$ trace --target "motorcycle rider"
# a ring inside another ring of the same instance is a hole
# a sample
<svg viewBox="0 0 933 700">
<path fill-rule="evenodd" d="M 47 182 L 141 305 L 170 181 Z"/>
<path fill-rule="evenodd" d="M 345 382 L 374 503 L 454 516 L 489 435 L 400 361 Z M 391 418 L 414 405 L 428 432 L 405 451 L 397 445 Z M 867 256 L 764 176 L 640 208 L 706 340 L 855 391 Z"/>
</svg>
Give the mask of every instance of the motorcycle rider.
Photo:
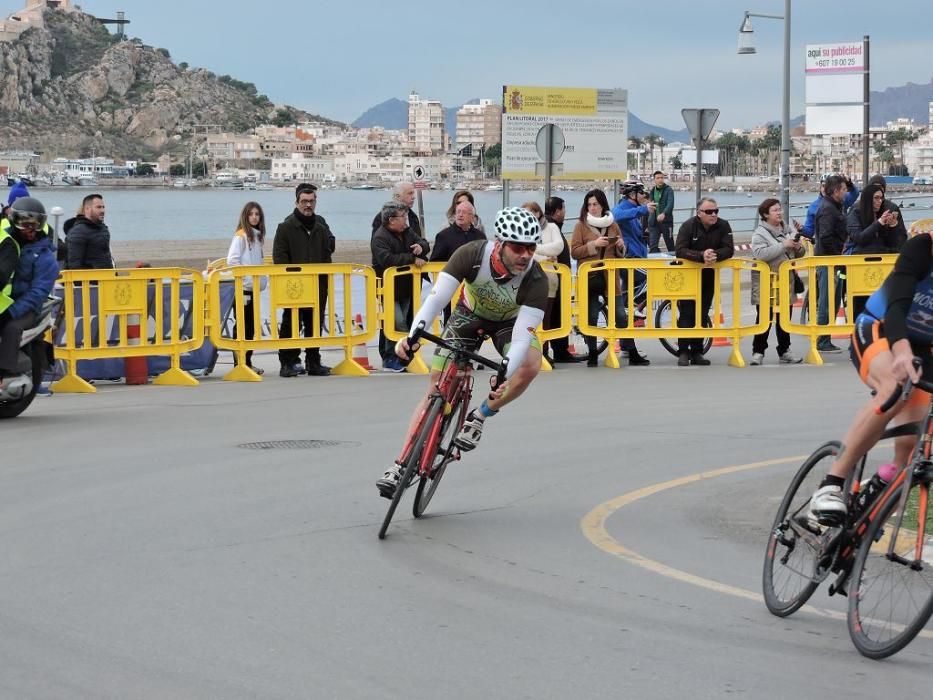
<svg viewBox="0 0 933 700">
<path fill-rule="evenodd" d="M 43 304 L 50 293 L 59 274 L 59 269 L 51 241 L 45 208 L 36 198 L 24 197 L 16 200 L 8 211 L 7 218 L 0 222 L 0 284 L 4 285 L 0 293 L 0 388 L 5 378 L 18 375 L 18 354 L 23 331 L 35 324 Z M 4 276 L 12 253 L 13 273 Z"/>
</svg>

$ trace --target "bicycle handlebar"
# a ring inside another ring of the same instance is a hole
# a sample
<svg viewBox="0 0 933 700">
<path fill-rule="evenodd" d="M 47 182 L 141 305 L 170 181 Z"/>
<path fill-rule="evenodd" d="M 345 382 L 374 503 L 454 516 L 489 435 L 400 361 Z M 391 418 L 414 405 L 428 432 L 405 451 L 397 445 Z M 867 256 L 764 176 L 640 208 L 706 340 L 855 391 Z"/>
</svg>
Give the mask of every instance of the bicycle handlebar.
<svg viewBox="0 0 933 700">
<path fill-rule="evenodd" d="M 897 385 L 893 393 L 879 406 L 874 409 L 877 416 L 881 415 L 891 410 L 900 399 L 906 401 L 914 387 L 918 387 L 929 392 L 933 387 L 922 379 L 914 383 L 909 377 L 906 382 Z M 922 365 L 922 361 L 915 357 L 913 363 L 915 369 L 919 370 Z"/>
<path fill-rule="evenodd" d="M 496 375 L 492 388 L 496 390 L 504 381 L 508 366 L 508 358 L 502 358 L 501 362 L 496 363 L 478 354 L 471 352 L 425 330 L 425 325 L 422 320 L 418 325 L 411 336 L 407 338 L 409 348 L 413 347 L 422 337 L 448 350 L 495 371 Z"/>
</svg>

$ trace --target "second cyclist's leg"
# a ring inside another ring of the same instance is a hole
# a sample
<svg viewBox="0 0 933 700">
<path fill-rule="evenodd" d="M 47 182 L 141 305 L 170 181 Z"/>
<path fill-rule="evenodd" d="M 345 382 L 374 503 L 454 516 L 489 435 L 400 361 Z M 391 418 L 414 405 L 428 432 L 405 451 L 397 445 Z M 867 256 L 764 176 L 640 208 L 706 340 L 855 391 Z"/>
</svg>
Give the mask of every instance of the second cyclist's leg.
<svg viewBox="0 0 933 700">
<path fill-rule="evenodd" d="M 821 521 L 830 522 L 844 518 L 847 510 L 843 488 L 846 479 L 852 471 L 859 459 L 877 443 L 887 424 L 906 407 L 900 402 L 883 415 L 878 415 L 875 410 L 879 401 L 883 401 L 895 391 L 897 384 L 891 369 L 893 358 L 885 340 L 881 339 L 886 347 L 868 356 L 861 362 L 868 362 L 867 373 L 862 374 L 867 385 L 876 390 L 876 398 L 861 407 L 855 417 L 844 437 L 836 459 L 811 501 L 811 509 Z M 909 454 L 912 444 L 902 443 L 899 449 Z M 904 414 L 909 418 L 912 412 Z"/>
</svg>

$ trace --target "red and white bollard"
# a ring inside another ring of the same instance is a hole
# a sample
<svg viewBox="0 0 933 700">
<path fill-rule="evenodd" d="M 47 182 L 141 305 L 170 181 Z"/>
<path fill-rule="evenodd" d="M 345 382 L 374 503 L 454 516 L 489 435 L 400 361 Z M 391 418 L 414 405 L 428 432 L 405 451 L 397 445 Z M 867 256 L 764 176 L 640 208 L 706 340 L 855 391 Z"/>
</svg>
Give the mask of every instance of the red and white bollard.
<svg viewBox="0 0 933 700">
<path fill-rule="evenodd" d="M 125 357 L 124 362 L 125 383 L 128 385 L 143 385 L 148 383 L 148 370 L 147 359 L 144 357 Z M 141 332 L 140 325 L 140 316 L 137 314 L 127 315 L 127 335 L 128 345 L 132 346 L 136 346 L 140 345 Z"/>
</svg>

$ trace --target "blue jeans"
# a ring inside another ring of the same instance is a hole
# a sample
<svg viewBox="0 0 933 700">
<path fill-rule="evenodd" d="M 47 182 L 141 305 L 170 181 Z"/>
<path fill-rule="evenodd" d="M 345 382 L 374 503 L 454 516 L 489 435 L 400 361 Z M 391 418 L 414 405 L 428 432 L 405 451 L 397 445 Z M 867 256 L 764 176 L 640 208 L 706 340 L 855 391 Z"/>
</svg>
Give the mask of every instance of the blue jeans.
<svg viewBox="0 0 933 700">
<path fill-rule="evenodd" d="M 829 267 L 818 267 L 816 271 L 817 281 L 817 324 L 823 326 L 830 322 L 828 291 L 828 279 Z M 842 302 L 843 287 L 837 275 L 835 281 L 833 315 L 833 319 Z M 818 336 L 817 341 L 817 347 L 831 343 L 830 334 Z M 833 267 L 832 273 L 836 276 L 836 271 Z"/>
</svg>

